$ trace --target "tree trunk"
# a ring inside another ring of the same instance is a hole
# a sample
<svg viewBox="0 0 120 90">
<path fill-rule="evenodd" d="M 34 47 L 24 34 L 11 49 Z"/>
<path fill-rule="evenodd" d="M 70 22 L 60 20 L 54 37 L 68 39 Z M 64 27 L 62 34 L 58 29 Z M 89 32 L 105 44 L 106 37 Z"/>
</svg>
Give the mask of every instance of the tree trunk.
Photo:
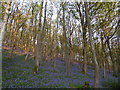
<svg viewBox="0 0 120 90">
<path fill-rule="evenodd" d="M 105 52 L 105 46 L 103 42 L 103 35 L 101 31 L 101 38 L 102 50 L 102 54 L 103 58 L 102 56 L 103 68 L 103 78 L 105 78 L 106 72 L 105 67 L 106 69 L 106 63 L 105 62 L 107 58 L 107 56 Z"/>
<path fill-rule="evenodd" d="M 40 37 L 41 33 L 40 31 L 41 29 L 42 24 L 41 26 L 42 21 L 41 23 L 42 12 L 43 4 L 43 0 L 41 3 L 40 11 L 39 22 L 38 31 L 37 40 L 37 44 L 35 46 L 35 60 L 34 73 L 38 73 L 39 64 L 39 60 L 40 61 L 42 56 L 41 53 L 41 47 L 42 49 L 41 45 L 41 41 L 42 43 L 41 39 L 41 35 Z"/>
<path fill-rule="evenodd" d="M 2 42 L 4 38 L 4 34 L 6 30 L 7 26 L 8 19 L 10 14 L 9 15 L 10 7 L 10 1 L 12 0 L 8 0 L 7 3 L 6 13 L 5 14 L 3 23 L 2 28 L 0 34 L 0 46 L 2 46 Z M 1 48 L 2 50 L 2 47 Z"/>
<path fill-rule="evenodd" d="M 68 43 L 66 35 L 65 21 L 65 9 L 64 2 L 62 2 L 63 16 L 62 18 L 63 22 L 62 27 L 63 25 L 63 45 L 64 49 L 63 53 L 64 51 L 64 56 L 66 64 L 66 70 L 68 76 L 70 73 L 70 62 L 68 58 L 68 46 L 67 45 Z"/>
<path fill-rule="evenodd" d="M 113 65 L 113 75 L 114 77 L 118 77 L 118 66 L 117 62 L 114 62 Z"/>
<path fill-rule="evenodd" d="M 120 43 L 119 35 L 117 39 L 118 44 L 118 48 L 117 53 L 118 53 L 117 57 L 118 67 L 118 73 L 120 73 L 120 67 L 119 69 L 120 63 L 120 45 L 119 41 Z"/>
<path fill-rule="evenodd" d="M 87 64 L 86 53 L 87 55 L 86 50 L 86 29 L 83 29 L 83 64 L 84 62 L 83 67 L 83 73 L 86 74 L 87 68 Z"/>
<path fill-rule="evenodd" d="M 94 87 L 97 88 L 99 87 L 99 69 L 98 62 L 96 57 L 95 50 L 94 43 L 92 39 L 92 31 L 91 27 L 90 20 L 88 13 L 89 11 L 88 10 L 88 6 L 86 1 L 85 4 L 85 10 L 86 20 L 89 32 L 90 43 L 93 56 L 93 60 L 95 65 L 95 72 L 94 76 L 95 74 Z"/>
<path fill-rule="evenodd" d="M 40 47 L 39 51 L 41 54 L 41 59 L 45 59 L 43 58 L 44 56 L 44 46 L 45 42 L 44 44 L 45 40 L 45 38 L 44 40 L 46 33 L 46 12 L 47 6 L 47 2 L 45 2 L 44 17 L 43 25 L 42 30 L 42 31 L 40 35 L 41 35 L 39 41 L 40 42 L 39 47 Z"/>
<path fill-rule="evenodd" d="M 79 15 L 82 27 L 83 35 L 83 44 L 82 42 L 83 48 L 83 64 L 82 71 L 85 75 L 86 74 L 87 68 L 87 59 L 86 54 L 87 56 L 86 51 L 86 40 L 87 42 L 86 37 L 86 24 L 85 26 L 86 21 L 84 20 L 84 16 L 82 14 L 80 6 L 80 3 L 76 2 L 77 6 L 77 8 L 76 6 L 78 13 L 79 11 Z"/>
<path fill-rule="evenodd" d="M 0 60 L 1 58 L 0 63 L 0 72 L 2 72 L 1 67 L 2 69 L 2 42 L 4 38 L 4 34 L 7 26 L 8 16 L 9 18 L 10 5 L 10 0 L 8 0 L 7 3 L 8 4 L 6 9 L 6 13 L 4 17 L 4 21 L 2 27 L 0 34 Z M 0 88 L 2 88 L 2 80 L 0 78 Z M 0 74 L 0 77 L 2 77 L 2 74 Z"/>
<path fill-rule="evenodd" d="M 113 60 L 112 51 L 111 51 L 109 39 L 106 41 L 109 51 L 110 58 L 112 62 L 113 73 L 113 77 L 115 73 L 115 70 L 114 72 L 115 66 L 114 67 L 115 63 L 115 60 Z"/>
<path fill-rule="evenodd" d="M 106 72 L 105 65 L 105 61 L 103 61 L 103 78 L 107 77 L 106 76 Z"/>
</svg>

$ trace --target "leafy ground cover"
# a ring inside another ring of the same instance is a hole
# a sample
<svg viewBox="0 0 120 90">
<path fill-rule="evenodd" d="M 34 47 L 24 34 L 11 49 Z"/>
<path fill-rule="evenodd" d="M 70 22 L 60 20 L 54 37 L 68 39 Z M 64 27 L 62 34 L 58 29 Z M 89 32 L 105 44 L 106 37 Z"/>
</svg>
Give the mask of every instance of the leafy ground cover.
<svg viewBox="0 0 120 90">
<path fill-rule="evenodd" d="M 66 75 L 65 68 L 65 64 L 63 60 L 56 60 L 56 66 L 54 69 L 54 65 L 52 61 L 42 61 L 40 66 L 39 69 L 39 74 L 33 74 L 34 59 L 30 59 L 26 61 L 23 59 L 25 59 L 25 55 L 20 55 L 14 54 L 14 58 L 12 59 L 8 59 L 8 55 L 9 55 L 8 51 L 4 50 L 3 51 L 2 68 L 2 87 L 5 88 L 82 88 L 85 81 L 90 83 L 90 87 L 93 87 L 94 81 L 94 71 L 92 67 L 90 66 L 88 66 L 87 74 L 85 75 L 81 73 L 81 69 L 79 68 L 78 64 L 72 64 L 71 66 L 70 75 L 68 76 Z M 109 84 L 111 82 L 115 84 L 117 82 L 118 78 L 114 77 L 110 73 L 106 72 L 106 79 L 103 79 L 102 76 L 102 71 L 100 68 L 100 87 L 110 87 Z M 110 80 L 112 81 L 107 81 Z"/>
</svg>

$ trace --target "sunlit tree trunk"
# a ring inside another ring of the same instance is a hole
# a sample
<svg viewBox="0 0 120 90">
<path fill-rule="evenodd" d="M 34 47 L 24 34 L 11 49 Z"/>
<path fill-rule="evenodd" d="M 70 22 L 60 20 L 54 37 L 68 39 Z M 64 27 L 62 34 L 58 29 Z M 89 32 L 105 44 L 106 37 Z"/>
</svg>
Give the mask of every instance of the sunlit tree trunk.
<svg viewBox="0 0 120 90">
<path fill-rule="evenodd" d="M 0 63 L 0 72 L 3 72 L 1 71 L 2 67 L 2 42 L 4 38 L 4 34 L 6 30 L 8 18 L 9 17 L 10 5 L 10 0 L 8 0 L 7 3 L 6 13 L 4 17 L 4 20 L 1 31 L 0 32 L 0 60 L 1 58 Z M 0 78 L 0 90 L 2 87 L 2 80 Z M 2 73 L 0 73 L 0 77 L 2 77 Z"/>
<path fill-rule="evenodd" d="M 89 33 L 90 43 L 93 57 L 93 59 L 95 66 L 95 72 L 94 77 L 95 75 L 94 83 L 94 87 L 97 88 L 99 87 L 99 69 L 98 62 L 96 57 L 95 50 L 94 43 L 92 39 L 92 31 L 91 27 L 90 20 L 88 12 L 90 12 L 88 10 L 88 6 L 86 1 L 85 4 L 85 12 L 87 24 Z"/>
<path fill-rule="evenodd" d="M 7 26 L 8 19 L 10 14 L 9 15 L 10 7 L 11 3 L 10 5 L 11 1 L 12 0 L 8 0 L 7 2 L 7 6 L 5 14 L 3 23 L 2 28 L 0 34 L 0 47 L 1 45 L 0 49 L 2 50 L 2 42 L 4 38 L 4 34 L 6 30 Z"/>
<path fill-rule="evenodd" d="M 8 0 L 7 5 L 6 12 L 5 13 L 3 25 L 0 33 L 0 44 L 1 42 L 0 46 L 2 46 L 2 42 L 4 38 L 4 34 L 7 28 L 7 24 L 9 17 L 10 14 L 9 13 L 11 4 L 11 0 Z M 2 50 L 2 47 L 1 48 Z"/>
<path fill-rule="evenodd" d="M 34 61 L 35 59 L 36 54 L 35 56 L 36 52 L 35 54 L 36 51 L 35 50 L 36 46 L 35 48 L 36 44 L 34 43 L 36 43 L 36 39 L 37 35 L 36 31 L 37 29 L 37 14 L 35 14 L 35 24 L 33 36 L 33 51 Z"/>
<path fill-rule="evenodd" d="M 40 59 L 41 61 L 42 56 L 41 53 L 42 55 L 41 51 L 42 47 L 40 46 L 42 45 L 41 42 L 42 44 L 41 37 L 42 39 L 41 35 L 41 31 L 42 27 L 41 29 L 42 25 L 41 19 L 42 17 L 42 10 L 43 6 L 43 2 L 42 0 L 40 7 L 40 11 L 39 20 L 38 31 L 37 40 L 37 44 L 35 46 L 35 60 L 34 73 L 38 73 L 39 63 Z"/>
</svg>

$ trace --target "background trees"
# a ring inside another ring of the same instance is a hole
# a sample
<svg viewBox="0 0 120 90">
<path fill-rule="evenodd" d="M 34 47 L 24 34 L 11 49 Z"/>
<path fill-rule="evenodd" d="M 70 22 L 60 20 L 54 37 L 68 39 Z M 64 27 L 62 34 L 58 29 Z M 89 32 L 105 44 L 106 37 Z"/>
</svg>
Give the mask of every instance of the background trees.
<svg viewBox="0 0 120 90">
<path fill-rule="evenodd" d="M 113 72 L 113 75 L 116 76 L 118 75 L 119 59 L 119 31 L 118 4 L 117 2 L 109 2 L 103 3 L 99 2 L 93 3 L 86 3 L 82 2 L 78 3 L 70 2 L 59 2 L 61 3 L 54 2 L 48 1 L 50 2 L 45 2 L 44 0 L 41 2 L 34 2 L 36 1 L 28 2 L 12 2 L 6 3 L 2 2 L 0 3 L 1 11 L 0 18 L 2 23 L 3 19 L 4 21 L 3 27 L 1 30 L 1 38 L 2 36 L 2 31 L 6 30 L 3 42 L 3 47 L 6 46 L 4 47 L 10 48 L 11 52 L 9 57 L 12 57 L 12 54 L 14 50 L 18 50 L 22 53 L 23 52 L 27 54 L 26 58 L 27 57 L 29 53 L 30 54 L 34 56 L 35 64 L 35 73 L 38 73 L 38 67 L 41 60 L 52 60 L 58 58 L 62 58 L 66 63 L 66 69 L 67 75 L 70 75 L 70 67 L 71 63 L 76 62 L 81 63 L 84 65 L 80 68 L 84 69 L 82 71 L 85 75 L 87 71 L 87 65 L 91 65 L 95 66 L 95 87 L 98 87 L 99 77 L 99 67 L 104 69 L 103 70 L 103 76 L 105 79 L 105 72 L 107 68 L 111 72 Z M 5 9 L 10 12 L 5 12 Z M 56 65 L 55 60 L 54 61 L 54 65 Z M 5 6 L 8 5 L 8 7 Z"/>
</svg>

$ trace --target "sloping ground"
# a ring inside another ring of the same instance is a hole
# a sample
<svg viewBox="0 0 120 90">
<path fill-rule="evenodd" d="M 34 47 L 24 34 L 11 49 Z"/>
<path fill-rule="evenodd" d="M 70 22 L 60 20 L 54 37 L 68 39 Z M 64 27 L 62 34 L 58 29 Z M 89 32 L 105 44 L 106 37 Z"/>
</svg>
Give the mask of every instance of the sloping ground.
<svg viewBox="0 0 120 90">
<path fill-rule="evenodd" d="M 3 50 L 2 71 L 2 84 L 3 88 L 63 88 L 81 88 L 86 80 L 88 82 L 90 83 L 90 87 L 93 87 L 94 77 L 94 71 L 92 67 L 90 66 L 88 66 L 87 74 L 85 75 L 81 73 L 81 70 L 77 64 L 72 64 L 71 67 L 71 75 L 69 76 L 67 76 L 65 70 L 65 66 L 64 61 L 60 60 L 56 60 L 56 68 L 54 68 L 54 65 L 52 61 L 43 61 L 41 62 L 41 66 L 39 68 L 39 74 L 33 74 L 33 72 L 34 60 L 29 59 L 28 61 L 24 61 L 25 55 L 15 55 L 14 53 L 14 58 L 12 59 L 8 59 L 7 57 L 9 53 L 5 50 Z M 106 73 L 107 75 L 106 79 L 103 79 L 102 76 L 102 70 L 100 70 L 100 87 L 104 87 L 102 86 L 103 82 L 104 82 L 109 79 L 117 80 L 118 79 L 114 77 L 110 74 L 108 72 Z"/>
</svg>

